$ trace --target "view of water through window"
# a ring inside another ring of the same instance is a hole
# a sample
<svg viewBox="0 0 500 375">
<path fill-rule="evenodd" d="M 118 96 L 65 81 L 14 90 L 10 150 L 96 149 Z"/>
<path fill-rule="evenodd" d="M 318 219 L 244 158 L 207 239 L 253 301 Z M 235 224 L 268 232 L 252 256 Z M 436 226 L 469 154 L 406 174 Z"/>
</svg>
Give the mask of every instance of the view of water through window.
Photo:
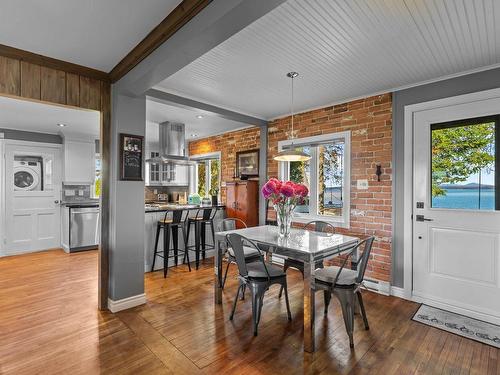
<svg viewBox="0 0 500 375">
<path fill-rule="evenodd" d="M 431 126 L 432 151 L 432 207 L 438 208 L 484 210 L 495 210 L 495 121 L 474 122 L 466 121 L 462 123 L 436 124 Z"/>
</svg>

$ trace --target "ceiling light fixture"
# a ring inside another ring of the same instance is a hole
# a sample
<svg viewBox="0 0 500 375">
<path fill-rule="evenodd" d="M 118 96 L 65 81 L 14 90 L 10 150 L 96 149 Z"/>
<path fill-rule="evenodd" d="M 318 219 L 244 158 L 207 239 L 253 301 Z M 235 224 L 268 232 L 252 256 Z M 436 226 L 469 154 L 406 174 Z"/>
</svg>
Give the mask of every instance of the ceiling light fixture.
<svg viewBox="0 0 500 375">
<path fill-rule="evenodd" d="M 67 125 L 63 123 L 58 123 L 57 126 L 61 127 L 65 127 Z"/>
<path fill-rule="evenodd" d="M 201 115 L 197 115 L 196 118 L 201 119 L 204 117 Z"/>
<path fill-rule="evenodd" d="M 307 161 L 311 159 L 310 155 L 302 151 L 293 148 L 294 130 L 294 78 L 298 77 L 299 74 L 296 72 L 290 72 L 286 74 L 288 78 L 291 78 L 291 137 L 290 135 L 291 144 L 284 150 L 278 153 L 274 158 L 274 160 L 287 162 L 300 161 Z"/>
</svg>

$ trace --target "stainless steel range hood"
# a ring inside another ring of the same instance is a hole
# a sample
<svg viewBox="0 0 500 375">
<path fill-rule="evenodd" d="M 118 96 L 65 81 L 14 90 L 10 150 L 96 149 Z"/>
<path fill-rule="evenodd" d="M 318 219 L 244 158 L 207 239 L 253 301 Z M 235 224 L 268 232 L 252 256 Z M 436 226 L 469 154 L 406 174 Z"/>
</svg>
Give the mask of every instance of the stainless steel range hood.
<svg viewBox="0 0 500 375">
<path fill-rule="evenodd" d="M 185 124 L 171 122 L 167 121 L 159 124 L 159 156 L 148 159 L 145 161 L 152 164 L 194 165 L 197 164 L 188 158 L 185 153 Z"/>
</svg>

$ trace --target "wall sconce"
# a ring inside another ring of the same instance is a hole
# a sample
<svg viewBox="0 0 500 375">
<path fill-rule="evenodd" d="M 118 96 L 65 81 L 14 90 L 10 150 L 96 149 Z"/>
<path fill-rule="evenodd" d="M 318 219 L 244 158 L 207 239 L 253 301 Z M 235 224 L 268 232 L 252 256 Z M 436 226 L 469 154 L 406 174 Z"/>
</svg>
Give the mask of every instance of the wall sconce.
<svg viewBox="0 0 500 375">
<path fill-rule="evenodd" d="M 382 174 L 382 170 L 381 165 L 376 165 L 376 170 L 375 174 L 377 175 L 377 181 L 379 182 L 381 181 L 380 177 Z"/>
</svg>

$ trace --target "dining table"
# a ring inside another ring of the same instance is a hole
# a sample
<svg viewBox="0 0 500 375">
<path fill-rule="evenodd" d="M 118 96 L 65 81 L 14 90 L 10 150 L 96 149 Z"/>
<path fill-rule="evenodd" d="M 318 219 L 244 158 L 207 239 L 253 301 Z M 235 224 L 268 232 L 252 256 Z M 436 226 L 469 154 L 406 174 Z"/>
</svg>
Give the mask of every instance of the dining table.
<svg viewBox="0 0 500 375">
<path fill-rule="evenodd" d="M 291 228 L 288 237 L 281 237 L 277 226 L 267 225 L 217 232 L 215 236 L 216 241 L 214 290 L 215 304 L 222 304 L 222 261 L 227 241 L 226 236 L 230 233 L 237 233 L 255 242 L 261 249 L 267 253 L 268 261 L 272 261 L 272 255 L 282 257 L 304 262 L 303 302 L 304 352 L 315 352 L 315 265 L 320 261 L 335 257 L 353 248 L 359 242 L 359 238 L 342 234 L 321 232 L 305 229 Z"/>
</svg>

